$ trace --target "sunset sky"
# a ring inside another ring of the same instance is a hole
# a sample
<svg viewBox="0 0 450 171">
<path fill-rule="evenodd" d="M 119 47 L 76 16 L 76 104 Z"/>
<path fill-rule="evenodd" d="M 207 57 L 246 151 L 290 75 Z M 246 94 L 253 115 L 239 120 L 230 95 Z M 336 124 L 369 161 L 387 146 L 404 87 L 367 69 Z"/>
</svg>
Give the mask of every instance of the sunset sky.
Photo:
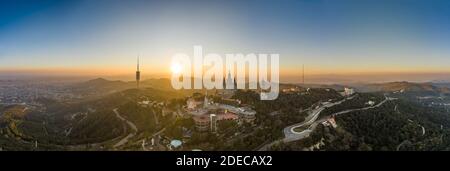
<svg viewBox="0 0 450 171">
<path fill-rule="evenodd" d="M 142 71 L 147 77 L 169 75 L 171 57 L 176 53 L 180 52 L 192 55 L 194 45 L 202 45 L 205 53 L 280 53 L 281 79 L 296 81 L 304 63 L 307 68 L 307 75 L 333 75 L 348 76 L 375 75 L 390 77 L 396 74 L 400 78 L 418 80 L 450 78 L 450 40 L 450 1 L 427 0 L 372 0 L 332 0 L 326 1 L 294 0 L 290 1 L 242 0 L 220 1 L 216 0 L 142 1 L 93 0 L 55 1 L 44 0 L 38 1 L 8 0 L 0 2 L 0 74 L 11 75 L 22 73 L 113 76 L 118 75 L 132 75 L 135 69 L 136 57 L 141 55 Z"/>
</svg>

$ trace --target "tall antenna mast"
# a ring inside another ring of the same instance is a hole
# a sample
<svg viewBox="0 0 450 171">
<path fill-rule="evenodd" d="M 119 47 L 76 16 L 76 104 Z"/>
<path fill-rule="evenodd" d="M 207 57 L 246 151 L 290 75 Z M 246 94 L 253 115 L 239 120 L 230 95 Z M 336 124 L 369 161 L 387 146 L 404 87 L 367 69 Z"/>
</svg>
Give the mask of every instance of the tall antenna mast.
<svg viewBox="0 0 450 171">
<path fill-rule="evenodd" d="M 305 68 L 303 63 L 302 70 L 302 83 L 304 87 L 305 84 Z"/>
<path fill-rule="evenodd" d="M 137 60 L 137 64 L 136 79 L 137 87 L 139 90 L 140 76 L 140 69 L 139 60 L 139 56 L 138 54 Z"/>
</svg>

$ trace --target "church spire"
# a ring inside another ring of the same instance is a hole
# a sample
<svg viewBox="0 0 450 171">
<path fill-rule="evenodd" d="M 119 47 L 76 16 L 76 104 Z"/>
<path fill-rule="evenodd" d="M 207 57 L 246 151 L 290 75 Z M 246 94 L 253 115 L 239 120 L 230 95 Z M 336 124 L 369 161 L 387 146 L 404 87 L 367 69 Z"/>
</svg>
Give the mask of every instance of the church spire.
<svg viewBox="0 0 450 171">
<path fill-rule="evenodd" d="M 207 95 L 208 97 L 207 91 L 206 89 L 205 95 L 203 107 L 206 108 L 208 107 L 209 101 L 208 103 L 208 98 Z"/>
<path fill-rule="evenodd" d="M 223 89 L 230 89 L 232 86 L 234 90 L 235 87 L 233 87 L 235 82 L 235 78 L 233 81 L 231 74 L 231 71 L 229 70 L 226 82 L 226 88 Z"/>
</svg>

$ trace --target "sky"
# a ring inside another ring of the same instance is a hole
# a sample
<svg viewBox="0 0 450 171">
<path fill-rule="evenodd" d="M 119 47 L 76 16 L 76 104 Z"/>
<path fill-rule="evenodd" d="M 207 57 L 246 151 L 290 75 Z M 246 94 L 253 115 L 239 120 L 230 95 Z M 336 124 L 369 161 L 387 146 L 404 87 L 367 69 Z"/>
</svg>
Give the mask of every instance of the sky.
<svg viewBox="0 0 450 171">
<path fill-rule="evenodd" d="M 370 81 L 375 75 L 378 80 L 405 80 L 426 81 L 436 79 L 450 79 L 450 17 L 450 1 L 430 0 L 273 0 L 171 0 L 165 1 L 73 0 L 0 0 L 0 76 L 11 76 L 25 74 L 112 76 L 127 75 L 131 80 L 135 70 L 137 55 L 141 56 L 141 69 L 144 77 L 160 77 L 170 75 L 170 60 L 175 53 L 185 53 L 193 56 L 193 45 L 202 45 L 204 53 L 275 53 L 280 54 L 281 80 L 292 81 L 300 81 L 301 65 L 306 65 L 306 75 L 312 79 L 348 79 Z"/>
</svg>

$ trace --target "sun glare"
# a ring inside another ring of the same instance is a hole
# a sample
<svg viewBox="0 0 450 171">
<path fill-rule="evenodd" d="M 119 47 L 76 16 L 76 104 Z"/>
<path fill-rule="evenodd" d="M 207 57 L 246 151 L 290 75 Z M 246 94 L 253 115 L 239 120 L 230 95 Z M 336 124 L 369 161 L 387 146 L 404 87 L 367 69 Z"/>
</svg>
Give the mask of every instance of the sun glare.
<svg viewBox="0 0 450 171">
<path fill-rule="evenodd" d="M 182 66 L 178 63 L 174 63 L 171 65 L 171 69 L 172 73 L 177 74 L 181 73 L 182 69 Z"/>
</svg>

